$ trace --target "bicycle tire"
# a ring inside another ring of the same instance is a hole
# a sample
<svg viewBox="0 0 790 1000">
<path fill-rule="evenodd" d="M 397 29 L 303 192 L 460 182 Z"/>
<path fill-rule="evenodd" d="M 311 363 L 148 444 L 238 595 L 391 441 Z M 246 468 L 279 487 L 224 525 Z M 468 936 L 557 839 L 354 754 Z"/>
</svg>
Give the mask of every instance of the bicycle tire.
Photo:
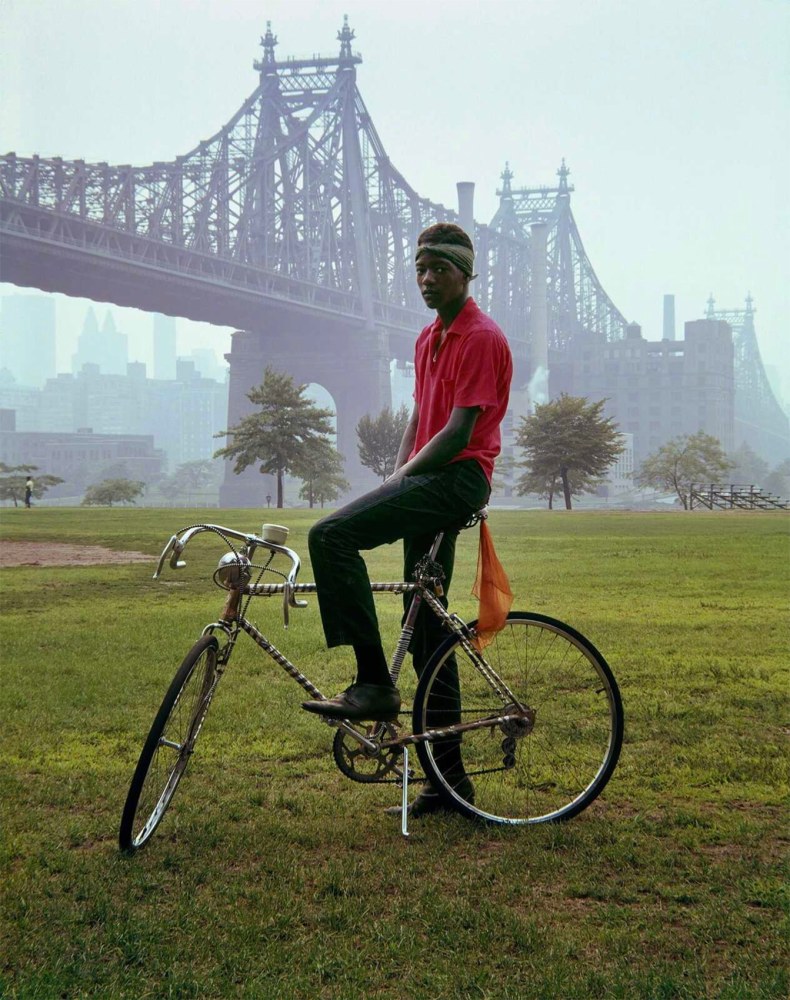
<svg viewBox="0 0 790 1000">
<path fill-rule="evenodd" d="M 573 628 L 553 618 L 534 613 L 511 612 L 503 629 L 483 652 L 486 659 L 514 695 L 517 703 L 535 711 L 530 723 L 507 722 L 467 731 L 453 739 L 417 742 L 418 755 L 427 776 L 446 805 L 471 818 L 490 823 L 520 825 L 564 821 L 580 813 L 600 794 L 614 771 L 621 750 L 624 728 L 623 706 L 618 686 L 609 665 L 592 643 Z M 415 697 L 413 713 L 414 733 L 447 726 L 448 712 L 463 723 L 507 715 L 508 701 L 485 680 L 458 636 L 450 636 L 434 653 L 422 674 Z M 452 679 L 452 655 L 457 665 L 457 682 Z M 460 687 L 460 717 L 456 684 Z"/>
<path fill-rule="evenodd" d="M 219 678 L 217 671 L 218 640 L 213 636 L 204 636 L 193 645 L 174 676 L 148 734 L 132 779 L 122 815 L 119 832 L 119 846 L 123 852 L 132 853 L 145 845 L 161 822 L 185 771 L 199 735 Z"/>
</svg>

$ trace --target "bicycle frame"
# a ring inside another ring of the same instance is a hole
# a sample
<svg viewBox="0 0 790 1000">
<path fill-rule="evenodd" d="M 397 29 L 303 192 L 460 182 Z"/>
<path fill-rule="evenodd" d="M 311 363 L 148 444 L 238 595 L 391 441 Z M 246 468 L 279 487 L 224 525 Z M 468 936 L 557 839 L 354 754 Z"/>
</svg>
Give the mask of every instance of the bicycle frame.
<svg viewBox="0 0 790 1000">
<path fill-rule="evenodd" d="M 415 744 L 423 770 L 439 799 L 427 811 L 448 808 L 485 822 L 522 825 L 568 819 L 588 806 L 606 785 L 618 760 L 623 737 L 622 701 L 611 668 L 589 640 L 561 621 L 532 612 L 512 612 L 490 648 L 482 649 L 474 626 L 445 609 L 438 552 L 444 536 L 440 534 L 416 567 L 414 582 L 372 583 L 372 592 L 412 595 L 389 668 L 396 683 L 423 607 L 440 621 L 447 637 L 430 656 L 416 688 L 410 733 L 394 719 L 376 722 L 323 718 L 336 731 L 331 747 L 337 767 L 350 779 L 364 783 L 401 783 L 401 832 L 408 837 L 409 752 Z M 166 545 L 154 576 L 158 578 L 167 560 L 174 569 L 186 565 L 181 556 L 190 539 L 202 531 L 218 534 L 228 548 L 213 573 L 213 581 L 228 592 L 222 612 L 190 648 L 169 686 L 143 745 L 122 813 L 118 840 L 122 850 L 135 851 L 145 844 L 159 824 L 181 780 L 209 706 L 239 636 L 243 631 L 314 700 L 325 700 L 320 690 L 246 616 L 253 596 L 281 597 L 286 626 L 290 609 L 307 606 L 299 595 L 318 593 L 316 583 L 298 583 L 300 561 L 296 552 L 268 539 L 283 536 L 264 527 L 263 538 L 208 523 L 181 529 Z M 266 572 L 279 576 L 282 582 L 262 583 Z M 291 567 L 285 572 L 276 556 L 287 558 Z M 467 526 L 484 516 L 482 511 Z"/>
<path fill-rule="evenodd" d="M 219 650 L 217 666 L 219 676 L 223 671 L 240 631 L 244 631 L 256 644 L 315 700 L 323 700 L 327 697 L 240 611 L 243 598 L 282 596 L 285 626 L 289 623 L 288 609 L 307 606 L 295 596 L 318 593 L 316 583 L 296 583 L 301 564 L 297 552 L 250 534 L 243 534 L 216 524 L 194 525 L 172 536 L 162 553 L 154 578 L 158 578 L 167 560 L 173 568 L 183 568 L 186 564 L 180 557 L 190 539 L 203 531 L 215 532 L 230 546 L 234 557 L 225 565 L 237 568 L 237 580 L 227 584 L 228 596 L 219 620 L 206 626 L 202 634 L 223 633 L 227 642 Z M 386 741 L 372 741 L 348 721 L 322 720 L 327 724 L 343 730 L 369 750 L 401 748 L 421 742 L 433 741 L 476 729 L 500 726 L 514 720 L 529 721 L 530 710 L 523 706 L 473 643 L 474 631 L 457 615 L 446 610 L 438 598 L 442 593 L 442 569 L 435 561 L 444 535 L 440 531 L 426 555 L 417 565 L 415 582 L 372 582 L 372 593 L 414 594 L 390 663 L 390 675 L 396 684 L 411 641 L 418 613 L 424 602 L 450 634 L 455 634 L 483 677 L 505 704 L 516 708 L 516 714 L 508 713 L 469 723 L 459 723 L 440 729 L 429 729 L 422 733 L 411 733 Z M 269 563 L 277 553 L 288 558 L 292 564 L 284 583 L 251 583 L 251 561 L 258 547 L 271 552 Z M 236 551 L 230 539 L 242 542 L 240 551 Z"/>
</svg>

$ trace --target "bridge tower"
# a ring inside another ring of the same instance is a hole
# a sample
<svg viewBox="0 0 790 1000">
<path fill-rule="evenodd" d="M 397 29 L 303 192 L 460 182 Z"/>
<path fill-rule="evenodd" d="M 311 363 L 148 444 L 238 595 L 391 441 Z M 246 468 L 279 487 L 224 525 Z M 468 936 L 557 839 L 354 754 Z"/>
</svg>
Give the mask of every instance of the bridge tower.
<svg viewBox="0 0 790 1000">
<path fill-rule="evenodd" d="M 717 309 L 712 293 L 708 300 L 704 318 L 728 322 L 732 330 L 735 360 L 735 446 L 744 442 L 770 462 L 790 457 L 790 421 L 775 397 L 765 371 L 759 349 L 754 320 L 755 310 L 752 296 L 748 292 L 743 310 Z"/>
<path fill-rule="evenodd" d="M 563 159 L 557 173 L 558 185 L 529 188 L 513 188 L 513 174 L 507 163 L 502 176 L 503 186 L 496 191 L 501 203 L 490 225 L 500 237 L 492 312 L 500 308 L 503 294 L 524 302 L 527 308 L 527 325 L 530 332 L 529 373 L 530 382 L 541 396 L 540 370 L 548 364 L 549 376 L 548 396 L 555 396 L 564 388 L 562 372 L 578 338 L 588 338 L 600 350 L 608 342 L 623 339 L 627 322 L 601 285 L 586 254 L 571 208 L 572 185 L 568 181 L 570 171 Z M 512 270 L 508 268 L 508 254 L 516 265 Z M 523 258 L 523 247 L 528 249 L 528 259 Z M 527 278 L 527 288 L 518 287 Z"/>
<path fill-rule="evenodd" d="M 319 171 L 330 169 L 338 186 L 337 204 L 325 222 L 334 229 L 330 266 L 347 273 L 361 312 L 355 323 L 349 323 L 349 317 L 294 310 L 273 320 L 262 312 L 259 321 L 233 334 L 231 351 L 226 357 L 230 367 L 228 428 L 252 410 L 246 393 L 261 382 L 267 365 L 290 375 L 298 384 L 319 383 L 333 396 L 337 415 L 337 449 L 345 457 L 345 474 L 355 492 L 373 484 L 370 472 L 364 469 L 358 459 L 356 425 L 364 414 L 375 415 L 391 403 L 387 335 L 376 326 L 369 210 L 364 171 L 355 69 L 362 59 L 350 49 L 354 34 L 346 19 L 337 36 L 341 50 L 335 59 L 316 56 L 311 60 L 277 60 L 274 51 L 278 41 L 269 24 L 262 40 L 263 58 L 253 64 L 260 74 L 260 111 L 258 139 L 253 157 L 260 165 L 256 176 L 247 175 L 256 190 L 249 209 L 256 221 L 252 230 L 261 236 L 259 264 L 268 269 L 309 254 L 304 231 L 286 223 L 290 215 L 295 223 L 299 212 L 286 204 L 299 196 L 293 175 Z M 262 477 L 252 466 L 243 475 L 235 475 L 228 461 L 219 499 L 222 506 L 260 505 L 264 495 L 273 493 L 273 477 Z M 292 137 L 295 115 L 308 101 L 323 118 L 327 148 L 332 149 L 331 160 L 323 163 L 306 146 L 294 156 Z"/>
</svg>

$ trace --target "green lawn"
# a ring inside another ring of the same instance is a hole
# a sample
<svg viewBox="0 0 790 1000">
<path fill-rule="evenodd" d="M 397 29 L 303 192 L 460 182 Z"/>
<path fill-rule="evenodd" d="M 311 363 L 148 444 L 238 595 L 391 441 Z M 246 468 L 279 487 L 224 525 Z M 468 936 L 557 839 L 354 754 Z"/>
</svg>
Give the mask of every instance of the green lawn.
<svg viewBox="0 0 790 1000">
<path fill-rule="evenodd" d="M 12 998 L 467 998 L 786 998 L 788 991 L 787 907 L 788 619 L 790 520 L 784 513 L 494 512 L 489 523 L 517 596 L 514 607 L 553 615 L 584 631 L 607 657 L 620 683 L 626 714 L 626 737 L 619 766 L 599 802 L 566 825 L 513 831 L 437 816 L 413 824 L 409 841 L 382 808 L 399 800 L 396 785 L 364 786 L 347 781 L 331 760 L 331 731 L 299 709 L 302 691 L 243 638 L 215 699 L 194 759 L 169 812 L 147 849 L 128 859 L 117 854 L 117 826 L 132 770 L 160 699 L 188 646 L 221 608 L 223 595 L 209 581 L 222 547 L 202 537 L 187 551 L 187 569 L 151 580 L 155 556 L 175 528 L 206 519 L 256 531 L 261 511 L 3 509 L 0 538 L 76 542 L 151 553 L 151 565 L 4 568 L 0 702 L 0 794 L 2 798 L 0 996 Z M 252 618 L 320 687 L 330 693 L 346 685 L 352 673 L 347 655 L 324 650 L 315 600 L 283 632 L 279 601 L 262 601 Z M 462 537 L 451 603 L 471 618 L 476 531 Z M 312 511 L 264 511 L 264 518 L 291 526 L 290 544 L 305 556 Z M 399 551 L 393 546 L 370 555 L 371 572 L 380 580 L 399 577 Z M 386 637 L 397 634 L 398 599 L 383 595 L 378 604 Z"/>
</svg>

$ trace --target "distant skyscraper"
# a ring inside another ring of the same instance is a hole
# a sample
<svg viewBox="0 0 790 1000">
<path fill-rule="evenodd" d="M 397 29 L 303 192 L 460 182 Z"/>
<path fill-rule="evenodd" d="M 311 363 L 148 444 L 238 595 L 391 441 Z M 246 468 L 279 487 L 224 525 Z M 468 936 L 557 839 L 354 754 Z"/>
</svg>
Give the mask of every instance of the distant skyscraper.
<svg viewBox="0 0 790 1000">
<path fill-rule="evenodd" d="M 194 348 L 188 357 L 193 361 L 198 372 L 202 377 L 211 379 L 224 383 L 228 370 L 227 364 L 219 364 L 216 353 L 212 348 Z"/>
<path fill-rule="evenodd" d="M 157 313 L 153 317 L 153 378 L 163 380 L 174 380 L 176 376 L 176 318 Z"/>
<path fill-rule="evenodd" d="M 78 339 L 76 352 L 72 356 L 72 373 L 78 373 L 84 364 L 97 363 L 99 347 L 99 329 L 94 309 L 91 305 L 86 312 L 82 330 Z"/>
<path fill-rule="evenodd" d="M 102 374 L 126 374 L 128 359 L 128 338 L 117 330 L 112 314 L 107 311 L 100 331 L 93 307 L 89 307 L 78 342 L 77 349 L 72 358 L 72 370 L 76 375 L 85 364 L 97 365 Z"/>
<path fill-rule="evenodd" d="M 228 384 L 203 378 L 196 372 L 193 360 L 183 360 L 178 363 L 177 380 L 147 379 L 144 363 L 130 362 L 126 375 L 104 374 L 95 363 L 86 362 L 77 374 L 63 373 L 48 381 L 43 390 L 29 389 L 27 395 L 35 397 L 35 425 L 28 416 L 27 399 L 6 382 L 0 372 L 0 409 L 17 410 L 17 430 L 35 430 L 43 432 L 75 433 L 90 427 L 94 434 L 151 435 L 157 448 L 166 453 L 171 470 L 184 462 L 211 458 L 218 445 L 213 436 L 227 426 Z M 97 451 L 93 458 L 98 462 L 111 457 Z"/>
<path fill-rule="evenodd" d="M 13 375 L 19 386 L 42 387 L 47 379 L 55 376 L 55 300 L 51 296 L 37 295 L 10 295 L 2 297 L 2 310 L 0 314 L 0 368 L 7 368 Z"/>
<path fill-rule="evenodd" d="M 671 294 L 664 295 L 663 316 L 663 339 L 674 341 L 676 338 L 675 321 L 675 297 Z"/>
</svg>

